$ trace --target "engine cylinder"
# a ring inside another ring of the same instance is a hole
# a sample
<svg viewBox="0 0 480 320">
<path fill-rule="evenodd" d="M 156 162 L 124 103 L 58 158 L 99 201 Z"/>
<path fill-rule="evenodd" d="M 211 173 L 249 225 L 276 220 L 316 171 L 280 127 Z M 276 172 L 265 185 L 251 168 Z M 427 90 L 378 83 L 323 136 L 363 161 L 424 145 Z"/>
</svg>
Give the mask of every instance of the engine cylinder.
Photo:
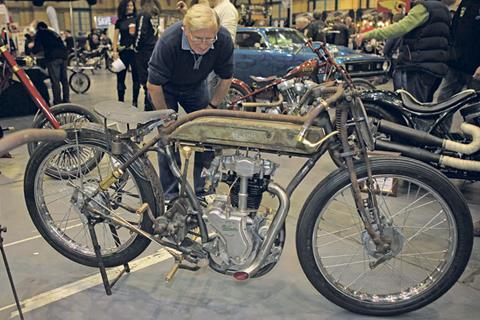
<svg viewBox="0 0 480 320">
<path fill-rule="evenodd" d="M 255 174 L 253 177 L 248 179 L 248 191 L 247 208 L 253 210 L 257 210 L 259 207 L 262 200 L 263 192 L 265 192 L 267 188 L 269 177 L 260 178 L 258 174 Z M 240 190 L 240 179 L 236 179 L 236 174 L 230 174 L 224 181 L 231 186 L 230 194 L 231 204 L 234 207 L 238 209 L 239 199 L 238 195 Z"/>
</svg>

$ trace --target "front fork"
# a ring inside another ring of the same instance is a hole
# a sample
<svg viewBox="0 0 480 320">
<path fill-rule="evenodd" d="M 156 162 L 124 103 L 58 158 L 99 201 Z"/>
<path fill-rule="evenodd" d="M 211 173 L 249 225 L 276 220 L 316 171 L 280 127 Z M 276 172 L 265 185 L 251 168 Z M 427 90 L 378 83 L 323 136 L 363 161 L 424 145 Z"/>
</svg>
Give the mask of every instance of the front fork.
<svg viewBox="0 0 480 320">
<path fill-rule="evenodd" d="M 359 102 L 357 102 L 350 102 L 347 107 L 338 107 L 336 114 L 336 121 L 337 129 L 340 133 L 340 136 L 343 152 L 340 156 L 345 160 L 345 164 L 349 174 L 352 186 L 352 193 L 358 213 L 368 234 L 376 246 L 376 251 L 383 256 L 378 259 L 379 263 L 370 266 L 373 268 L 382 262 L 388 260 L 388 256 L 391 246 L 391 239 L 385 236 L 383 230 L 384 221 L 381 218 L 375 193 L 379 191 L 373 180 L 370 160 L 369 160 L 365 143 L 362 138 L 362 133 L 359 127 L 359 123 L 367 121 L 368 120 L 358 115 L 358 112 L 354 112 L 353 108 L 361 108 L 362 106 L 354 104 Z M 367 171 L 367 178 L 365 183 L 366 193 L 362 193 L 358 179 L 357 173 L 355 171 L 353 161 L 353 156 L 358 156 L 365 164 Z M 348 139 L 348 127 L 353 126 L 358 146 L 350 146 Z M 347 123 L 349 111 L 352 111 L 353 123 Z"/>
</svg>

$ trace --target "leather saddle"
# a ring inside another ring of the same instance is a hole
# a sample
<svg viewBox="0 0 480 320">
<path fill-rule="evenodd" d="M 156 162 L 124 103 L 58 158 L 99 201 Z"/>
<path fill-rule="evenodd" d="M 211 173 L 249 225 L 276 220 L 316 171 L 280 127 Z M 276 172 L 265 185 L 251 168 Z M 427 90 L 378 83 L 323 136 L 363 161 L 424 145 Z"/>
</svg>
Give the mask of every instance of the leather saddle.
<svg viewBox="0 0 480 320">
<path fill-rule="evenodd" d="M 438 103 L 422 103 L 417 100 L 412 94 L 405 90 L 401 89 L 396 91 L 400 96 L 402 100 L 404 107 L 414 112 L 425 113 L 432 113 L 441 112 L 459 104 L 460 103 L 470 99 L 476 95 L 476 91 L 471 89 L 465 90 L 454 95 L 445 101 Z"/>
<path fill-rule="evenodd" d="M 144 124 L 153 121 L 172 120 L 175 116 L 175 111 L 170 109 L 151 111 L 141 111 L 137 108 L 131 106 L 126 103 L 113 101 L 100 102 L 94 106 L 94 110 L 101 116 L 109 120 L 125 124 Z"/>
</svg>

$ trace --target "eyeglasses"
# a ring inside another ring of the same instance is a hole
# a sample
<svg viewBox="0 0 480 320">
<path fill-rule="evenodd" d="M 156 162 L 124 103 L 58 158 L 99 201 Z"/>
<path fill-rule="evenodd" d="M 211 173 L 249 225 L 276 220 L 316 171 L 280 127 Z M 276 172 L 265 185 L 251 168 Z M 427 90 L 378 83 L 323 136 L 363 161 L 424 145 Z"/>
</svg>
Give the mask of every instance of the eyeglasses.
<svg viewBox="0 0 480 320">
<path fill-rule="evenodd" d="M 217 38 L 216 34 L 214 38 L 201 37 L 197 37 L 191 34 L 190 35 L 191 40 L 195 43 L 205 43 L 212 44 L 216 42 L 218 38 Z"/>
</svg>

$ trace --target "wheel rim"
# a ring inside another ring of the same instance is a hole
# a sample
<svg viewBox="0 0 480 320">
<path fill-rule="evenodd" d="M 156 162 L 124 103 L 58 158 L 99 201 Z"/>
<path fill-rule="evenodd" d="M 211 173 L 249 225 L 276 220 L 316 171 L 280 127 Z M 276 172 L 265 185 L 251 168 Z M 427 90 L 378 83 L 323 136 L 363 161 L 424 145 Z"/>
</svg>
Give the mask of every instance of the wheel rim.
<svg viewBox="0 0 480 320">
<path fill-rule="evenodd" d="M 356 211 L 350 187 L 347 186 L 334 195 L 323 209 L 316 222 L 312 240 L 315 260 L 320 272 L 335 290 L 348 297 L 365 303 L 388 304 L 404 302 L 425 294 L 442 279 L 454 259 L 457 245 L 457 232 L 453 215 L 442 198 L 428 186 L 418 180 L 403 176 L 379 175 L 374 178 L 382 190 L 394 177 L 397 181 L 397 197 L 389 196 L 383 193 L 377 195 L 379 210 L 393 221 L 393 227 L 398 238 L 403 237 L 403 245 L 400 241 L 394 241 L 399 247 L 395 257 L 381 264 L 374 269 L 370 269 L 369 263 L 375 261 L 371 251 L 373 242 L 367 242 L 369 238 L 365 236 L 363 225 Z"/>
<path fill-rule="evenodd" d="M 104 179 L 112 172 L 112 168 L 119 164 L 119 160 L 111 157 L 103 147 L 88 145 L 81 145 L 82 150 L 90 149 L 89 153 L 104 153 L 103 157 L 97 161 L 95 168 L 87 172 L 83 172 L 64 178 L 59 177 L 53 180 L 47 170 L 53 166 L 51 164 L 73 147 L 64 146 L 53 151 L 42 161 L 35 177 L 34 185 L 36 190 L 34 197 L 38 213 L 46 232 L 58 243 L 76 254 L 91 257 L 95 257 L 88 228 L 86 215 L 81 211 L 85 204 L 86 195 L 92 195 L 98 188 L 98 182 Z M 95 210 L 107 213 L 109 209 L 136 226 L 140 226 L 143 216 L 130 212 L 134 208 L 138 208 L 143 202 L 138 185 L 131 173 L 127 170 L 123 179 L 113 185 L 107 190 L 98 193 L 88 205 Z M 95 226 L 96 232 L 102 255 L 106 256 L 123 250 L 131 245 L 138 235 L 123 228 L 115 228 L 121 244 L 116 245 L 112 232 L 113 225 L 100 221 Z M 74 158 L 70 158 L 71 163 L 75 162 Z"/>
<path fill-rule="evenodd" d="M 88 84 L 88 80 L 85 75 L 84 75 L 80 73 L 76 73 L 73 77 L 72 84 L 73 88 L 75 88 L 75 92 L 76 91 L 80 93 L 85 92 L 87 89 Z"/>
</svg>

